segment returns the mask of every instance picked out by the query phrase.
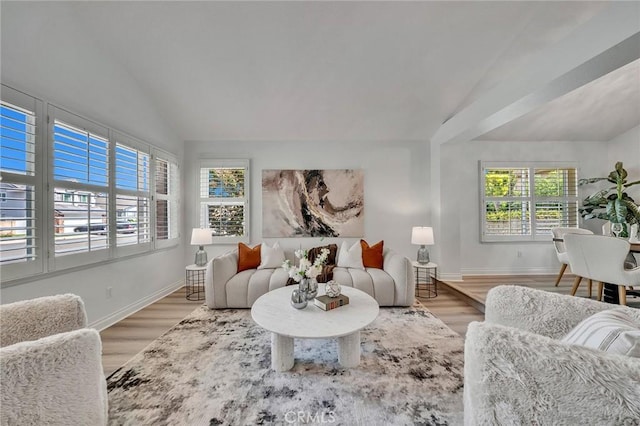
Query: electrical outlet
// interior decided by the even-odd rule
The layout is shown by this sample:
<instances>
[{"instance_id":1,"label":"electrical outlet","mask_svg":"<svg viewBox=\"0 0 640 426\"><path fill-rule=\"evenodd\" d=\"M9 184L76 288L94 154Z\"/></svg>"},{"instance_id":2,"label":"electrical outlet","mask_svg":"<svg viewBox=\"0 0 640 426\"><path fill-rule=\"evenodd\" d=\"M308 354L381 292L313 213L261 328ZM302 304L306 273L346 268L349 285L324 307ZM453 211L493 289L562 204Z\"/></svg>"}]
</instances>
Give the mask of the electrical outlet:
<instances>
[{"instance_id":1,"label":"electrical outlet","mask_svg":"<svg viewBox=\"0 0 640 426\"><path fill-rule=\"evenodd\" d=\"M113 288L111 287L107 287L106 290L106 296L107 298L111 298L112 296L112 292Z\"/></svg>"},{"instance_id":2,"label":"electrical outlet","mask_svg":"<svg viewBox=\"0 0 640 426\"><path fill-rule=\"evenodd\" d=\"M522 257L522 253L519 249L517 252L517 257L520 258Z\"/></svg>"}]
</instances>

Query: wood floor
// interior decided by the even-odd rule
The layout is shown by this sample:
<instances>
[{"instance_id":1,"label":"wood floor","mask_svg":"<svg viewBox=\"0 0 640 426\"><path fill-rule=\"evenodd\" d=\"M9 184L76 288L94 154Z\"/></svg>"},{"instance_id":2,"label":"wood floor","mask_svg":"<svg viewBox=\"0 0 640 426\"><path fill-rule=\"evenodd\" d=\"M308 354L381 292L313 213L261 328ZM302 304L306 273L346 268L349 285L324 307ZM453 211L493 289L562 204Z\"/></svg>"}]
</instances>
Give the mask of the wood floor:
<instances>
[{"instance_id":1,"label":"wood floor","mask_svg":"<svg viewBox=\"0 0 640 426\"><path fill-rule=\"evenodd\" d=\"M520 285L569 295L574 276L568 275L563 279L558 287L554 286L555 276L548 276L485 276L465 277L463 282L438 283L438 296L433 298L426 298L426 292L421 289L417 298L435 315L460 335L465 336L468 324L473 321L482 321L484 317L484 301L489 290L497 285L508 284ZM136 354L203 303L203 301L189 301L185 299L185 289L181 289L132 315L101 332L103 348L103 364L105 375L109 375ZM587 297L586 282L580 286L577 296ZM640 298L629 298L627 303L631 306L640 307ZM594 284L593 295L594 300L597 289Z\"/></svg>"},{"instance_id":2,"label":"wood floor","mask_svg":"<svg viewBox=\"0 0 640 426\"><path fill-rule=\"evenodd\" d=\"M175 292L144 308L112 326L100 332L103 348L103 355L102 359L104 372L106 377L125 363L149 344L180 321L203 303L203 301L188 301L185 297L185 289L181 288Z\"/></svg>"}]
</instances>

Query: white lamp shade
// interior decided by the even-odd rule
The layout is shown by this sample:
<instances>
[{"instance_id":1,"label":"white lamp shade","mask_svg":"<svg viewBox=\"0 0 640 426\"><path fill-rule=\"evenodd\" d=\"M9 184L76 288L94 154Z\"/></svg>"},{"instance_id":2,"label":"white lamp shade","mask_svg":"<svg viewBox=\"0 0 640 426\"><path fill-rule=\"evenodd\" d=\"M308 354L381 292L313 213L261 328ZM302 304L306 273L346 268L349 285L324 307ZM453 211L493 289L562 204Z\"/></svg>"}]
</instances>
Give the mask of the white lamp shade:
<instances>
[{"instance_id":1,"label":"white lamp shade","mask_svg":"<svg viewBox=\"0 0 640 426\"><path fill-rule=\"evenodd\" d=\"M417 245L434 245L434 236L432 227L413 227L412 232L411 243Z\"/></svg>"},{"instance_id":2,"label":"white lamp shade","mask_svg":"<svg viewBox=\"0 0 640 426\"><path fill-rule=\"evenodd\" d=\"M204 229L194 228L192 231L191 241L191 245L197 245L199 246L212 244L212 235L210 229Z\"/></svg>"}]
</instances>

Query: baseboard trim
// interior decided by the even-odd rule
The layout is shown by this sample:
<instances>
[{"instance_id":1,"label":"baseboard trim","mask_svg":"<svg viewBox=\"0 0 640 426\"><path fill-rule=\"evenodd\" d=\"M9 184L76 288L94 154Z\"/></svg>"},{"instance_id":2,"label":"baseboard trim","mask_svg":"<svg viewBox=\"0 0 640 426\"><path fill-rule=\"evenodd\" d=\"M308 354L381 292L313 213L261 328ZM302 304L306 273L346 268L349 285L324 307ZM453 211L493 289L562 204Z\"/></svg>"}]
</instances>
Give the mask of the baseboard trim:
<instances>
[{"instance_id":1,"label":"baseboard trim","mask_svg":"<svg viewBox=\"0 0 640 426\"><path fill-rule=\"evenodd\" d=\"M101 331L111 326L129 316L167 296L184 286L184 280L179 280L161 289L156 292L133 303L109 315L89 324L88 327Z\"/></svg>"},{"instance_id":2,"label":"baseboard trim","mask_svg":"<svg viewBox=\"0 0 640 426\"><path fill-rule=\"evenodd\" d=\"M457 281L462 282L463 280L463 274L459 273L444 273L438 272L438 277L437 277L439 281Z\"/></svg>"},{"instance_id":3,"label":"baseboard trim","mask_svg":"<svg viewBox=\"0 0 640 426\"><path fill-rule=\"evenodd\" d=\"M559 268L550 269L546 267L518 268L469 268L461 269L461 276L491 275L558 275Z\"/></svg>"}]
</instances>

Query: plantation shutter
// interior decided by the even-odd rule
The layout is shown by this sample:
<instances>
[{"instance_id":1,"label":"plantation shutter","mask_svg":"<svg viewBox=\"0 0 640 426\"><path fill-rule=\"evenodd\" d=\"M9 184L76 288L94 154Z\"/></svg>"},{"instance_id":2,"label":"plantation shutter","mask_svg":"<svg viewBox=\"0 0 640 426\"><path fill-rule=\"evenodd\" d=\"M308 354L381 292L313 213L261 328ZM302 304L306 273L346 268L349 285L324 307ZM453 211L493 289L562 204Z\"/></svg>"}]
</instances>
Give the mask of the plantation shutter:
<instances>
[{"instance_id":1,"label":"plantation shutter","mask_svg":"<svg viewBox=\"0 0 640 426\"><path fill-rule=\"evenodd\" d=\"M148 146L123 135L116 134L115 161L116 210L115 220L116 244L118 248L126 246L137 246L137 248L128 249L127 252L145 250L150 249L151 237L151 188L151 158Z\"/></svg>"},{"instance_id":2,"label":"plantation shutter","mask_svg":"<svg viewBox=\"0 0 640 426\"><path fill-rule=\"evenodd\" d=\"M200 197L200 227L210 229L214 238L214 242L247 239L248 235L248 187L247 183L248 173L248 162L244 161L238 165L229 164L217 166L201 167L199 179Z\"/></svg>"},{"instance_id":3,"label":"plantation shutter","mask_svg":"<svg viewBox=\"0 0 640 426\"><path fill-rule=\"evenodd\" d=\"M165 159L159 156L155 162L156 167L155 174L156 202L156 237L159 242L166 240L173 240L179 238L179 203L178 199L179 187L179 171L177 163L171 160Z\"/></svg>"},{"instance_id":4,"label":"plantation shutter","mask_svg":"<svg viewBox=\"0 0 640 426\"><path fill-rule=\"evenodd\" d=\"M574 166L556 165L547 166L543 163L517 164L488 163L481 163L481 182L482 202L481 206L482 226L482 241L524 241L528 240L547 241L553 227L578 227L578 217L577 170Z\"/></svg>"},{"instance_id":5,"label":"plantation shutter","mask_svg":"<svg viewBox=\"0 0 640 426\"><path fill-rule=\"evenodd\" d=\"M0 184L0 264L3 268L3 275L15 276L27 275L37 269L35 263L41 264L38 259L41 255L41 240L38 236L36 205L36 143L37 139L36 124L35 99L11 92L3 87L2 98L0 102L0 173L2 177ZM13 95L31 108L23 108L7 101L3 98Z\"/></svg>"},{"instance_id":6,"label":"plantation shutter","mask_svg":"<svg viewBox=\"0 0 640 426\"><path fill-rule=\"evenodd\" d=\"M57 257L73 254L103 251L103 257L107 258L109 245L108 226L109 198L108 193L109 171L109 153L108 130L83 119L53 108L55 112L54 119L52 132L53 144L53 173L54 187L53 191L54 207L53 214L54 252ZM80 259L76 263L83 263Z\"/></svg>"}]
</instances>

